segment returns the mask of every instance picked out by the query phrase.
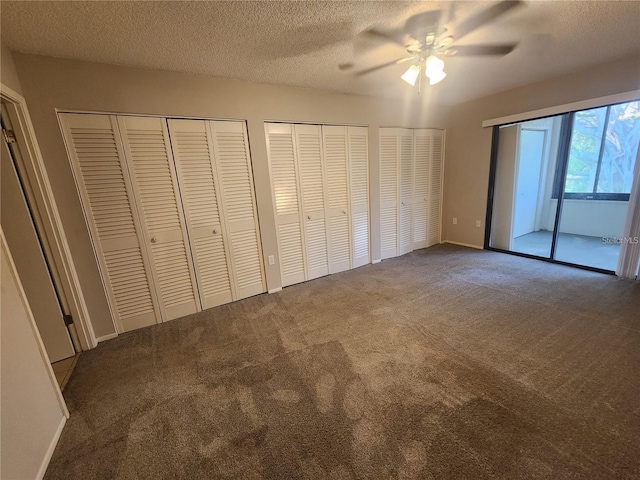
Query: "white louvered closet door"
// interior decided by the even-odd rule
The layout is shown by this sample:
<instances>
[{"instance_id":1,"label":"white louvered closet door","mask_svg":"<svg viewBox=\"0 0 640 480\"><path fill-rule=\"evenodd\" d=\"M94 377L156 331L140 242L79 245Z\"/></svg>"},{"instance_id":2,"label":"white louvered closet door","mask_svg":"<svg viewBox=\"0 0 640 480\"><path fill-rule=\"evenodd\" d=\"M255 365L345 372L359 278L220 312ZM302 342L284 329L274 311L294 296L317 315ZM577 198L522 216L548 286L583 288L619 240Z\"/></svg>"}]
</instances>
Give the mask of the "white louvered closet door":
<instances>
[{"instance_id":1,"label":"white louvered closet door","mask_svg":"<svg viewBox=\"0 0 640 480\"><path fill-rule=\"evenodd\" d=\"M351 247L352 269L370 263L370 241L369 234L370 230L369 211L368 156L368 131L366 127L347 127L349 152L349 158L351 209L351 234L352 242Z\"/></svg>"},{"instance_id":2,"label":"white louvered closet door","mask_svg":"<svg viewBox=\"0 0 640 480\"><path fill-rule=\"evenodd\" d=\"M197 290L192 260L179 193L166 122L161 118L121 116L118 121L137 206L151 261L151 270L157 289L162 318L167 321L202 310Z\"/></svg>"},{"instance_id":3,"label":"white louvered closet door","mask_svg":"<svg viewBox=\"0 0 640 480\"><path fill-rule=\"evenodd\" d=\"M305 279L309 280L329 274L327 235L325 216L326 183L324 177L322 157L322 133L320 125L297 125L293 125L295 135L296 155L298 168L304 231L304 241L307 275Z\"/></svg>"},{"instance_id":4,"label":"white louvered closet door","mask_svg":"<svg viewBox=\"0 0 640 480\"><path fill-rule=\"evenodd\" d=\"M161 322L147 253L143 246L145 239L133 206L133 193L126 166L116 118L108 115L60 114L65 139L82 202L112 314L119 332L124 332Z\"/></svg>"},{"instance_id":5,"label":"white louvered closet door","mask_svg":"<svg viewBox=\"0 0 640 480\"><path fill-rule=\"evenodd\" d=\"M430 189L428 246L441 243L442 205L443 187L444 165L444 132L440 130L433 130L432 149L432 158L430 172Z\"/></svg>"},{"instance_id":6,"label":"white louvered closet door","mask_svg":"<svg viewBox=\"0 0 640 480\"><path fill-rule=\"evenodd\" d=\"M413 245L413 249L420 249L429 246L428 241L429 205L429 180L433 131L426 129L416 129L414 132L414 141L415 149L413 179Z\"/></svg>"},{"instance_id":7,"label":"white louvered closet door","mask_svg":"<svg viewBox=\"0 0 640 480\"><path fill-rule=\"evenodd\" d=\"M185 120L169 119L168 124L190 242L198 287L203 308L209 308L229 302L237 298L232 289L231 275L228 267L230 257L226 240L226 227L221 219L219 182L214 162L213 140L206 121L202 120Z\"/></svg>"},{"instance_id":8,"label":"white louvered closet door","mask_svg":"<svg viewBox=\"0 0 640 480\"><path fill-rule=\"evenodd\" d=\"M347 155L347 126L330 126L322 125L325 168L328 195L327 212L329 235L329 273L337 273L351 268L350 212L349 189L349 177Z\"/></svg>"},{"instance_id":9,"label":"white louvered closet door","mask_svg":"<svg viewBox=\"0 0 640 480\"><path fill-rule=\"evenodd\" d=\"M399 188L398 229L398 255L402 255L411 252L413 248L412 229L413 231L413 211L412 207L413 199L413 161L414 155L413 130L409 129L399 129L400 156L399 159L399 178L398 182Z\"/></svg>"},{"instance_id":10,"label":"white louvered closet door","mask_svg":"<svg viewBox=\"0 0 640 480\"><path fill-rule=\"evenodd\" d=\"M398 231L397 227L398 221L398 175L399 153L399 140L398 129L392 128L380 128L379 132L380 152L380 183L381 259L391 258L398 255L397 244Z\"/></svg>"},{"instance_id":11,"label":"white louvered closet door","mask_svg":"<svg viewBox=\"0 0 640 480\"><path fill-rule=\"evenodd\" d=\"M300 197L294 144L293 125L288 124L266 123L265 128L275 210L277 229L281 275L283 287L304 281L306 277L302 227Z\"/></svg>"},{"instance_id":12,"label":"white louvered closet door","mask_svg":"<svg viewBox=\"0 0 640 480\"><path fill-rule=\"evenodd\" d=\"M225 222L231 261L230 266L237 299L241 299L261 293L266 291L264 276L262 256L252 170L245 122L217 121L208 121L214 141L215 163L217 167L221 195L223 218Z\"/></svg>"}]
</instances>

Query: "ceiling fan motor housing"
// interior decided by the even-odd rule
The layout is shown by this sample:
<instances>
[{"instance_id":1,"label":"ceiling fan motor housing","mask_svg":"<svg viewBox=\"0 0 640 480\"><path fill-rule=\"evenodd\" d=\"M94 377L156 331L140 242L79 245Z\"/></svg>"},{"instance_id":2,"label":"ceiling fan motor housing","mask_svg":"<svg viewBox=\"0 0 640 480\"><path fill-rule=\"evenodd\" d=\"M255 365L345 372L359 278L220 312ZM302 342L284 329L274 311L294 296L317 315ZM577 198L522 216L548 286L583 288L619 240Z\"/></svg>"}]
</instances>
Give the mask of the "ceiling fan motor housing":
<instances>
[{"instance_id":1,"label":"ceiling fan motor housing","mask_svg":"<svg viewBox=\"0 0 640 480\"><path fill-rule=\"evenodd\" d=\"M442 12L439 9L434 11L428 11L413 16L408 19L405 24L404 31L414 39L421 43L427 44L427 38L431 39L432 44L435 38L446 30L446 29L439 27L440 20Z\"/></svg>"}]
</instances>

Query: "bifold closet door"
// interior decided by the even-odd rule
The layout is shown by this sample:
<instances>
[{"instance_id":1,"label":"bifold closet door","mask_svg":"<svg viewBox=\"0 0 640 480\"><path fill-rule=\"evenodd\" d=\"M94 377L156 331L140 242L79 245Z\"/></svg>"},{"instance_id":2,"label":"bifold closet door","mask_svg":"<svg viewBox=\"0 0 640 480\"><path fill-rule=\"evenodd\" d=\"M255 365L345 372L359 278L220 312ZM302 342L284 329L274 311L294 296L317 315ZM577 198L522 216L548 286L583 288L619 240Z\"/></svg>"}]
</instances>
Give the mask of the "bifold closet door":
<instances>
[{"instance_id":1,"label":"bifold closet door","mask_svg":"<svg viewBox=\"0 0 640 480\"><path fill-rule=\"evenodd\" d=\"M189 245L170 144L166 122L163 118L122 116L118 120L126 158L131 176L134 194L144 236L150 256L152 276L157 287L162 320L169 320L200 311L201 307L193 269L192 257Z\"/></svg>"},{"instance_id":2,"label":"bifold closet door","mask_svg":"<svg viewBox=\"0 0 640 480\"><path fill-rule=\"evenodd\" d=\"M412 236L413 224L413 163L414 153L413 130L409 129L399 129L399 143L400 147L399 160L399 177L398 181L399 191L398 200L399 204L398 211L398 255L402 255L413 251L413 240Z\"/></svg>"},{"instance_id":3,"label":"bifold closet door","mask_svg":"<svg viewBox=\"0 0 640 480\"><path fill-rule=\"evenodd\" d=\"M230 258L229 248L226 242L226 227L222 219L219 182L213 158L213 140L206 121L202 120L183 120L169 119L168 124L191 246L197 281L203 308L209 308L233 301L231 274L229 270Z\"/></svg>"},{"instance_id":4,"label":"bifold closet door","mask_svg":"<svg viewBox=\"0 0 640 480\"><path fill-rule=\"evenodd\" d=\"M169 119L168 123L193 257L198 286L204 309L264 292L265 286L252 172L245 126L244 122L236 122Z\"/></svg>"},{"instance_id":5,"label":"bifold closet door","mask_svg":"<svg viewBox=\"0 0 640 480\"><path fill-rule=\"evenodd\" d=\"M237 299L241 299L261 293L266 290L264 275L252 170L248 144L246 126L244 122L217 121L207 121L214 143L214 155L220 181L223 217L225 221L231 260L232 277Z\"/></svg>"},{"instance_id":6,"label":"bifold closet door","mask_svg":"<svg viewBox=\"0 0 640 480\"><path fill-rule=\"evenodd\" d=\"M369 208L368 131L367 127L347 127L349 151L349 169L351 205L351 227L352 249L351 253L352 269L370 263L370 242L369 233L370 227Z\"/></svg>"},{"instance_id":7,"label":"bifold closet door","mask_svg":"<svg viewBox=\"0 0 640 480\"><path fill-rule=\"evenodd\" d=\"M379 132L380 154L380 186L381 260L398 256L397 243L398 231L397 227L398 219L398 175L399 153L399 141L398 128L380 128Z\"/></svg>"},{"instance_id":8,"label":"bifold closet door","mask_svg":"<svg viewBox=\"0 0 640 480\"><path fill-rule=\"evenodd\" d=\"M281 274L283 287L305 281L305 260L303 250L303 238L299 187L294 140L293 124L266 123L265 127L268 155L270 166L278 240Z\"/></svg>"},{"instance_id":9,"label":"bifold closet door","mask_svg":"<svg viewBox=\"0 0 640 480\"><path fill-rule=\"evenodd\" d=\"M303 125L294 125L297 166L298 167L302 209L304 246L306 263L306 279L311 280L328 274L329 270L325 203L325 198L327 198L325 176L323 170L322 133L320 125Z\"/></svg>"},{"instance_id":10,"label":"bifold closet door","mask_svg":"<svg viewBox=\"0 0 640 480\"><path fill-rule=\"evenodd\" d=\"M337 273L351 268L350 204L349 197L349 173L347 157L347 126L330 126L322 125L325 168L328 199L328 207L327 212L329 237L329 273Z\"/></svg>"},{"instance_id":11,"label":"bifold closet door","mask_svg":"<svg viewBox=\"0 0 640 480\"><path fill-rule=\"evenodd\" d=\"M74 174L76 180L110 306L119 331L124 332L159 322L161 318L157 302L149 261L144 244L146 240L135 211L132 186L128 174L118 128L116 117L104 115L70 114L59 114Z\"/></svg>"},{"instance_id":12,"label":"bifold closet door","mask_svg":"<svg viewBox=\"0 0 640 480\"><path fill-rule=\"evenodd\" d=\"M430 183L429 178L430 177L432 140L433 130L420 129L414 131L414 137L415 151L413 177L413 249L421 249L429 246L428 240Z\"/></svg>"},{"instance_id":13,"label":"bifold closet door","mask_svg":"<svg viewBox=\"0 0 640 480\"><path fill-rule=\"evenodd\" d=\"M439 244L441 240L443 183L444 167L444 132L440 130L433 130L432 145L432 157L431 157L429 178L430 184L429 190L430 194L429 199L429 216L428 239L428 246Z\"/></svg>"}]
</instances>

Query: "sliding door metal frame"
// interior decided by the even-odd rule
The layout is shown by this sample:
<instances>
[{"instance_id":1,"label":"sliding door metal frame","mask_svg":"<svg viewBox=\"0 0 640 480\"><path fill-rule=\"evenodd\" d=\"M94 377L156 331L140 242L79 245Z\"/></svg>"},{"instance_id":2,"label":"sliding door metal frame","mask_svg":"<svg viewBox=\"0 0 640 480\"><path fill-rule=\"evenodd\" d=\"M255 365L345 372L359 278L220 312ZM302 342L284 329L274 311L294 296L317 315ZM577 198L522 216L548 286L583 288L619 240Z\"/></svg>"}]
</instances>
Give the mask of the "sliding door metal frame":
<instances>
[{"instance_id":1,"label":"sliding door metal frame","mask_svg":"<svg viewBox=\"0 0 640 480\"><path fill-rule=\"evenodd\" d=\"M589 271L611 275L615 275L615 271L594 267L567 262L546 257L543 257L525 253L513 251L506 250L494 247L489 247L485 249L487 250L509 254L515 256L543 261L549 263L573 267Z\"/></svg>"},{"instance_id":2,"label":"sliding door metal frame","mask_svg":"<svg viewBox=\"0 0 640 480\"><path fill-rule=\"evenodd\" d=\"M560 135L560 143L558 151L557 162L558 166L556 175L559 175L558 183L561 187L558 192L556 211L550 254L550 259L555 260L555 255L556 251L563 206L565 185L568 168L568 159L572 134L572 130L575 112L571 112L563 116L562 121Z\"/></svg>"},{"instance_id":3,"label":"sliding door metal frame","mask_svg":"<svg viewBox=\"0 0 640 480\"><path fill-rule=\"evenodd\" d=\"M500 126L496 125L492 127L492 138L490 164L488 188L487 207L485 222L484 249L493 249L490 245L493 205L495 186L495 179L497 166L499 135Z\"/></svg>"}]
</instances>

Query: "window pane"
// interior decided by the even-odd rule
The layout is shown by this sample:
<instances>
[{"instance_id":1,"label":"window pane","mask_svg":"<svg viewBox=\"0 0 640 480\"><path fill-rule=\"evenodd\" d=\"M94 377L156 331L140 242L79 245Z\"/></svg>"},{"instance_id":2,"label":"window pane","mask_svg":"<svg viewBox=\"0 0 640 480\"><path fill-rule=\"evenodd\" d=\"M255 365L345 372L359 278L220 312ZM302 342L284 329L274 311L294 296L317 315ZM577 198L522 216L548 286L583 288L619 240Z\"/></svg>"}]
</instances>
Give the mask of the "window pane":
<instances>
[{"instance_id":1,"label":"window pane","mask_svg":"<svg viewBox=\"0 0 640 480\"><path fill-rule=\"evenodd\" d=\"M576 112L573 125L565 188L566 193L593 193L599 153L602 137L607 106L600 108Z\"/></svg>"},{"instance_id":2,"label":"window pane","mask_svg":"<svg viewBox=\"0 0 640 480\"><path fill-rule=\"evenodd\" d=\"M630 193L633 178L633 174L640 138L640 124L639 101L611 106L602 161L601 169L598 181L597 192L602 193Z\"/></svg>"}]
</instances>

